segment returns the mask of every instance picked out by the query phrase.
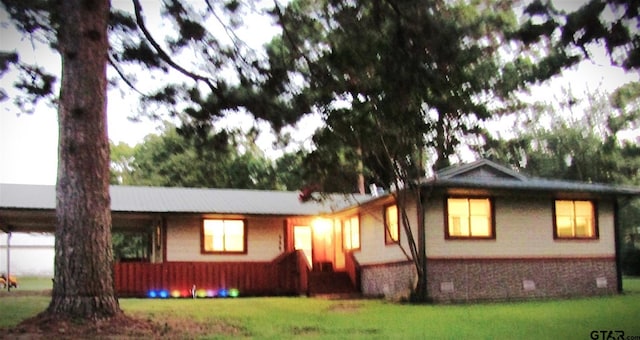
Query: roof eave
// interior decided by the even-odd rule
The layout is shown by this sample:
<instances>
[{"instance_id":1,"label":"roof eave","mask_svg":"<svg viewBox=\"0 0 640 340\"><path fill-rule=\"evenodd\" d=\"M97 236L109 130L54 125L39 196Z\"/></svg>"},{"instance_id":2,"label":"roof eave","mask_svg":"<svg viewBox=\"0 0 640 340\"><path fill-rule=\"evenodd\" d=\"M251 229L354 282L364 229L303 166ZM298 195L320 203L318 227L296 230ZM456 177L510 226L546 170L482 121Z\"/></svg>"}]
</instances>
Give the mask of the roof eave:
<instances>
[{"instance_id":1,"label":"roof eave","mask_svg":"<svg viewBox=\"0 0 640 340\"><path fill-rule=\"evenodd\" d=\"M445 179L437 179L423 182L422 185L425 187L433 186L439 188L461 188L472 189L499 190L533 192L570 193L580 193L598 195L640 197L640 189L629 187L616 187L598 184L568 183L559 183L555 185L544 185L533 183L526 181L476 181Z\"/></svg>"}]
</instances>

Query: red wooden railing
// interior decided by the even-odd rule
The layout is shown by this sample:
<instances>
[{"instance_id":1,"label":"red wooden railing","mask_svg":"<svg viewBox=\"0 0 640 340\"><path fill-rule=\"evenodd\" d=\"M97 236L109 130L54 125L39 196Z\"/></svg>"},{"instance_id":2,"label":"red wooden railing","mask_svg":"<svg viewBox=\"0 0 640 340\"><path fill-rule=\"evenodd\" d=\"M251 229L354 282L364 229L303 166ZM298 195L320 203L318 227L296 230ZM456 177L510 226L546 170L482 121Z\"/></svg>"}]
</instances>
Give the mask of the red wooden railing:
<instances>
[{"instance_id":1,"label":"red wooden railing","mask_svg":"<svg viewBox=\"0 0 640 340\"><path fill-rule=\"evenodd\" d=\"M190 296L194 284L196 290L209 291L237 289L241 295L284 295L305 294L307 290L308 278L308 269L303 256L298 252L292 252L281 256L270 262L169 262L165 263L119 262L114 265L114 275L116 291L120 297L141 297L148 296L150 292L164 291L182 296Z\"/></svg>"},{"instance_id":2,"label":"red wooden railing","mask_svg":"<svg viewBox=\"0 0 640 340\"><path fill-rule=\"evenodd\" d=\"M360 271L359 264L355 258L353 252L345 253L345 270L349 276L353 285L359 289L360 289Z\"/></svg>"}]
</instances>

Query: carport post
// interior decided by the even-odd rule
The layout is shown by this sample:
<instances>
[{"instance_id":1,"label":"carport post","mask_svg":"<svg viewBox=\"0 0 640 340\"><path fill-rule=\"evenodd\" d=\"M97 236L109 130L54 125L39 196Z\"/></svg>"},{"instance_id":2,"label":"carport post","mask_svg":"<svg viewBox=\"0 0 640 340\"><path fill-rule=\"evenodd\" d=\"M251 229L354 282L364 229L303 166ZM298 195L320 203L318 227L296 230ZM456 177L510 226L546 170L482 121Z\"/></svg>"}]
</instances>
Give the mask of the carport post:
<instances>
[{"instance_id":1,"label":"carport post","mask_svg":"<svg viewBox=\"0 0 640 340\"><path fill-rule=\"evenodd\" d=\"M10 292L11 288L11 281L10 277L11 272L10 267L10 241L12 234L10 230L7 233L7 267L6 280L6 284L8 292Z\"/></svg>"}]
</instances>

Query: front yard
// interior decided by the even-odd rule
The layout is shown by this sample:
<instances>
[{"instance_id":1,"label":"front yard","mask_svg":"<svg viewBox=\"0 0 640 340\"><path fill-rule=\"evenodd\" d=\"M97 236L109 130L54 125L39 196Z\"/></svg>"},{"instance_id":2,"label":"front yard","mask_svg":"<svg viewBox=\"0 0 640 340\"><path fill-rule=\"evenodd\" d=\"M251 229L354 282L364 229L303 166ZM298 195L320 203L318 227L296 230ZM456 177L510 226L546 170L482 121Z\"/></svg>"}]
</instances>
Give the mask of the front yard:
<instances>
[{"instance_id":1,"label":"front yard","mask_svg":"<svg viewBox=\"0 0 640 340\"><path fill-rule=\"evenodd\" d=\"M297 338L301 337L324 338L462 338L561 338L604 339L602 331L624 331L624 338L640 339L640 324L637 319L640 314L640 278L628 278L624 280L625 294L617 296L564 300L477 304L469 305L414 305L398 304L377 300L351 300L333 301L302 297L298 298L177 299L120 299L121 306L127 315L153 322L166 328L168 335L178 331L186 338ZM11 327L45 309L50 299L46 296L21 296L13 293L0 295L0 328ZM614 333L616 340L620 333Z\"/></svg>"}]
</instances>

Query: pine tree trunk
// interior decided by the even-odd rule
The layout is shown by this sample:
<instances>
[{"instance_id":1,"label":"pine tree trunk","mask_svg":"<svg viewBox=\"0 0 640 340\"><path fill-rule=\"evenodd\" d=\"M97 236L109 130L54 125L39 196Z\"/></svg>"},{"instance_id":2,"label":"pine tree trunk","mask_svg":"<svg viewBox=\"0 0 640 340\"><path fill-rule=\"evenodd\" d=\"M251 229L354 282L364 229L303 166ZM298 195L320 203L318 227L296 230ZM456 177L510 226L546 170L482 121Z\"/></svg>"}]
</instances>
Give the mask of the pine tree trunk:
<instances>
[{"instance_id":1,"label":"pine tree trunk","mask_svg":"<svg viewBox=\"0 0 640 340\"><path fill-rule=\"evenodd\" d=\"M58 25L58 46L62 59L62 79L59 106L59 162L58 167L55 248L55 272L52 299L46 313L88 319L106 318L121 313L114 289L109 186L109 149L106 120L106 68L108 47L107 24L109 13L109 0L65 0L59 2L52 18Z\"/></svg>"}]
</instances>

